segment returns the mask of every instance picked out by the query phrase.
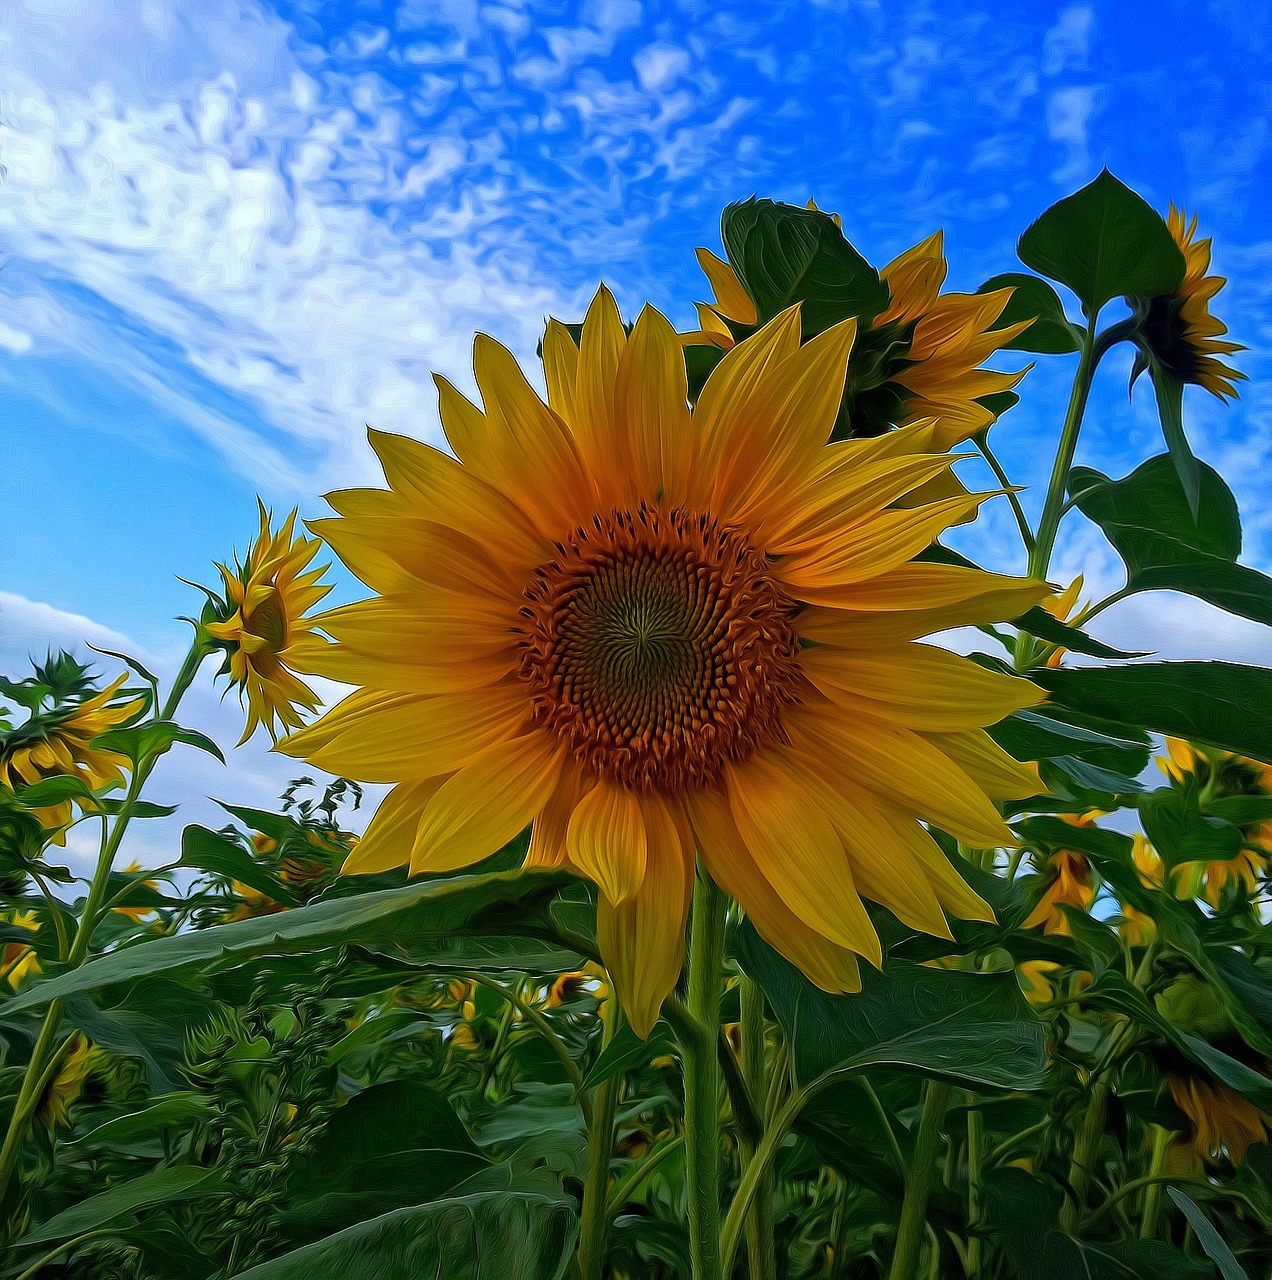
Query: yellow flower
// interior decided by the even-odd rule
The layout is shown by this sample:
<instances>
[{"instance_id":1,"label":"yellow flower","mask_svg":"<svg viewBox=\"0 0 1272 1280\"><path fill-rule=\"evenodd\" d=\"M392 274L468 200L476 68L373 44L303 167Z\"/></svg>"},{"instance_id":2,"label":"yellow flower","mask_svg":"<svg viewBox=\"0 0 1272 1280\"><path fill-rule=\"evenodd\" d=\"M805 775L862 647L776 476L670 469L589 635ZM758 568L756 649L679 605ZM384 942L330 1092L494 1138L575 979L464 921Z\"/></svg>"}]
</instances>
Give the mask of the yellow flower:
<instances>
[{"instance_id":1,"label":"yellow flower","mask_svg":"<svg viewBox=\"0 0 1272 1280\"><path fill-rule=\"evenodd\" d=\"M15 990L28 975L41 973L41 968L37 954L32 946L21 942L10 941L0 948L0 977ZM6 923L34 933L39 931L40 925L35 911L25 912L13 909L0 918Z\"/></svg>"},{"instance_id":2,"label":"yellow flower","mask_svg":"<svg viewBox=\"0 0 1272 1280\"><path fill-rule=\"evenodd\" d=\"M1132 854L1134 863L1141 883L1145 888L1158 890L1163 887L1166 877L1166 870L1159 855L1145 836L1134 832ZM1138 910L1128 903L1121 903L1120 908L1121 919L1118 927L1129 946L1145 946L1156 934L1156 924L1152 917Z\"/></svg>"},{"instance_id":3,"label":"yellow flower","mask_svg":"<svg viewBox=\"0 0 1272 1280\"><path fill-rule=\"evenodd\" d=\"M1041 898L1021 927L1026 928L1042 925L1046 934L1069 936L1070 932L1069 920L1061 907L1067 905L1087 912L1095 896L1091 865L1085 855L1078 851L1060 848L1050 856L1045 869L1050 878ZM1092 827L1097 814L1093 812L1080 815L1060 815L1063 820L1076 827Z\"/></svg>"},{"instance_id":4,"label":"yellow flower","mask_svg":"<svg viewBox=\"0 0 1272 1280\"><path fill-rule=\"evenodd\" d=\"M1006 374L979 367L1032 323L1032 319L994 329L1012 294L1010 287L985 294L940 293L948 270L943 251L943 233L938 231L885 266L880 274L890 293L889 306L863 330L859 354L848 365L849 422L852 435L870 436L927 419L936 419L933 441L936 448L949 449L993 424L998 415L981 401L1013 389L1027 370ZM697 257L713 287L716 301L698 306L700 331L683 336L687 344L708 343L728 349L735 343L730 324L744 328L756 325L755 307L730 264L701 248Z\"/></svg>"},{"instance_id":5,"label":"yellow flower","mask_svg":"<svg viewBox=\"0 0 1272 1280\"><path fill-rule=\"evenodd\" d=\"M69 1109L80 1096L83 1086L98 1055L98 1051L84 1036L76 1034L70 1047L62 1056L54 1076L48 1085L40 1104L40 1114L50 1128L69 1127Z\"/></svg>"},{"instance_id":6,"label":"yellow flower","mask_svg":"<svg viewBox=\"0 0 1272 1280\"><path fill-rule=\"evenodd\" d=\"M1166 737L1167 757L1158 757L1158 764L1172 781L1182 784L1189 775L1194 775L1201 790L1203 812L1208 800L1239 796L1272 797L1272 765L1212 748L1199 749L1184 740ZM1216 909L1228 884L1238 884L1248 893L1254 893L1272 858L1272 819L1239 826L1245 845L1233 858L1190 864L1191 872L1177 878L1177 892L1182 896L1201 896Z\"/></svg>"},{"instance_id":7,"label":"yellow flower","mask_svg":"<svg viewBox=\"0 0 1272 1280\"><path fill-rule=\"evenodd\" d=\"M269 515L261 503L259 533L244 562L235 564L234 570L219 564L226 592L216 620L205 622L205 630L227 652L223 673L238 687L247 704L247 725L240 743L247 741L261 724L276 739L276 720L283 729L299 728L304 722L296 707L312 711L321 704L313 691L293 674L292 650L306 639L312 640L312 624L304 615L332 589L319 581L327 567L306 571L321 544L316 540L294 535L294 510L276 533L271 532Z\"/></svg>"},{"instance_id":8,"label":"yellow flower","mask_svg":"<svg viewBox=\"0 0 1272 1280\"><path fill-rule=\"evenodd\" d=\"M1251 1101L1217 1080L1190 1072L1185 1075L1167 1074L1167 1083L1174 1102L1190 1121L1191 1131L1180 1145L1195 1161L1216 1165L1225 1155L1235 1166L1243 1162L1249 1146L1265 1142L1267 1137L1263 1115Z\"/></svg>"},{"instance_id":9,"label":"yellow flower","mask_svg":"<svg viewBox=\"0 0 1272 1280\"><path fill-rule=\"evenodd\" d=\"M1031 1005L1043 1005L1051 1003L1055 998L1055 990L1052 978L1062 968L1058 962L1037 959L1020 962L1016 967L1019 984L1026 999Z\"/></svg>"},{"instance_id":10,"label":"yellow flower","mask_svg":"<svg viewBox=\"0 0 1272 1280\"><path fill-rule=\"evenodd\" d=\"M970 496L899 511L891 504L951 463L927 451L929 427L827 446L856 327L849 321L801 346L798 308L791 308L723 357L691 412L679 338L661 314L647 307L628 336L611 295L603 288L590 306L577 347L564 327L551 322L543 346L549 404L542 403L507 350L478 336L474 367L484 412L440 378L442 424L459 460L413 440L371 433L391 488L333 494L339 517L312 525L377 596L316 619L337 643L313 649L310 670L361 688L281 748L344 777L395 784L343 870L447 872L485 859L533 822L527 865L570 868L598 885L598 944L631 1025L646 1036L679 974L696 855L777 949L829 992L858 988L858 955L878 964L881 947L861 897L878 901L912 927L949 937L945 914L993 919L919 822L926 819L976 848L1014 843L992 800L1037 794L1039 776L995 746L983 727L1042 698L1036 687L916 639L951 626L1013 616L1046 593L1044 584L911 559L982 499Z\"/></svg>"},{"instance_id":11,"label":"yellow flower","mask_svg":"<svg viewBox=\"0 0 1272 1280\"><path fill-rule=\"evenodd\" d=\"M114 702L127 677L122 675L107 688L87 698L35 714L13 734L10 745L0 744L0 785L10 790L56 776L75 776L93 790L122 782L130 760L121 753L92 746L93 741L100 735L124 725L142 709L143 699ZM47 831L56 831L54 843L65 844L65 829L73 819L72 800L30 811Z\"/></svg>"},{"instance_id":12,"label":"yellow flower","mask_svg":"<svg viewBox=\"0 0 1272 1280\"><path fill-rule=\"evenodd\" d=\"M1167 221L1171 233L1184 256L1186 265L1184 278L1175 294L1161 295L1140 305L1143 341L1167 372L1183 382L1200 386L1220 398L1237 398L1235 382L1246 377L1217 358L1244 349L1242 345L1223 338L1228 327L1210 313L1209 305L1227 281L1224 277L1207 275L1211 257L1211 239L1195 240L1197 218L1188 221L1186 215L1172 204Z\"/></svg>"}]
</instances>

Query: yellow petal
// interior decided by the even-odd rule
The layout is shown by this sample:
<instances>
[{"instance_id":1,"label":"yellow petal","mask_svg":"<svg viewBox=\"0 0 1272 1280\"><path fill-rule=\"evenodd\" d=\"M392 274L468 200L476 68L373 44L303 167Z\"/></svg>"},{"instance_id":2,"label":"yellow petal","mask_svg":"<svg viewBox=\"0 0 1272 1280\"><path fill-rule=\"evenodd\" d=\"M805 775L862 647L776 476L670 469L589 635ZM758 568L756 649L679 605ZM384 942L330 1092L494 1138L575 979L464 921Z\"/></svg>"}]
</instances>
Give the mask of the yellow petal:
<instances>
[{"instance_id":1,"label":"yellow petal","mask_svg":"<svg viewBox=\"0 0 1272 1280\"><path fill-rule=\"evenodd\" d=\"M551 796L541 813L534 818L531 838L524 865L528 867L553 868L565 865L568 860L566 837L569 822L583 791L580 772L577 768L568 768L563 771Z\"/></svg>"},{"instance_id":2,"label":"yellow petal","mask_svg":"<svg viewBox=\"0 0 1272 1280\"><path fill-rule=\"evenodd\" d=\"M758 755L745 764L727 769L729 804L736 826L762 875L797 916L833 942L857 952L877 965L881 963L881 945L854 885L851 869L841 841L830 819L796 779L791 769Z\"/></svg>"},{"instance_id":3,"label":"yellow petal","mask_svg":"<svg viewBox=\"0 0 1272 1280\"><path fill-rule=\"evenodd\" d=\"M590 305L582 328L575 393L575 418L571 424L582 453L595 475L605 471L614 418L614 394L620 355L626 343L626 337L616 302L608 289L602 284Z\"/></svg>"},{"instance_id":4,"label":"yellow petal","mask_svg":"<svg viewBox=\"0 0 1272 1280\"><path fill-rule=\"evenodd\" d=\"M540 732L489 747L444 782L424 811L411 859L411 872L445 872L468 866L498 851L530 824L550 798L561 762L562 750L555 740Z\"/></svg>"},{"instance_id":5,"label":"yellow petal","mask_svg":"<svg viewBox=\"0 0 1272 1280\"><path fill-rule=\"evenodd\" d=\"M401 784L393 788L382 801L362 837L341 866L341 874L376 874L409 864L413 846L424 809L444 779L438 777L415 783Z\"/></svg>"},{"instance_id":6,"label":"yellow petal","mask_svg":"<svg viewBox=\"0 0 1272 1280\"><path fill-rule=\"evenodd\" d=\"M554 319L549 319L543 341L543 361L550 406L572 429L577 417L576 388L579 353L578 348L566 327Z\"/></svg>"},{"instance_id":7,"label":"yellow petal","mask_svg":"<svg viewBox=\"0 0 1272 1280\"><path fill-rule=\"evenodd\" d=\"M1017 761L982 730L970 730L960 732L924 735L942 753L958 763L990 797L998 801L1028 798L1047 793L1035 763Z\"/></svg>"},{"instance_id":8,"label":"yellow petal","mask_svg":"<svg viewBox=\"0 0 1272 1280\"><path fill-rule=\"evenodd\" d=\"M683 965L686 923L693 882L693 859L682 845L677 827L662 801L655 796L640 798L641 819L647 840L645 870L639 886L631 896L616 905L603 893L599 896L597 910L597 941L602 956L613 981L623 1010L637 1035L646 1038L657 1020L663 1001L676 985Z\"/></svg>"},{"instance_id":9,"label":"yellow petal","mask_svg":"<svg viewBox=\"0 0 1272 1280\"><path fill-rule=\"evenodd\" d=\"M566 844L571 863L596 883L604 896L616 904L631 898L639 888L645 872L647 853L647 838L640 806L634 794L624 788L601 781L586 792L576 806L568 824Z\"/></svg>"},{"instance_id":10,"label":"yellow petal","mask_svg":"<svg viewBox=\"0 0 1272 1280\"><path fill-rule=\"evenodd\" d=\"M718 308L723 315L740 324L754 327L758 322L758 315L754 303L743 287L736 273L730 264L705 248L700 248L695 252L699 263L713 289Z\"/></svg>"}]
</instances>

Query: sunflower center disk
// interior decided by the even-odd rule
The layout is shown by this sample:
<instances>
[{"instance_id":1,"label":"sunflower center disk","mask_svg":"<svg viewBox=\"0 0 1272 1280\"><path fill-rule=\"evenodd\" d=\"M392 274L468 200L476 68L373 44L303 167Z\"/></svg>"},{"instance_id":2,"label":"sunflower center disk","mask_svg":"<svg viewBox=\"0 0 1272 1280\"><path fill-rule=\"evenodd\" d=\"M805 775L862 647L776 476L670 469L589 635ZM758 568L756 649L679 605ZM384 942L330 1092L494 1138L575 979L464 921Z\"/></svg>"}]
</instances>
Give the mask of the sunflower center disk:
<instances>
[{"instance_id":1,"label":"sunflower center disk","mask_svg":"<svg viewBox=\"0 0 1272 1280\"><path fill-rule=\"evenodd\" d=\"M554 729L570 744L577 760L604 778L633 788L671 790L708 784L719 777L727 760L742 761L765 743L782 740L781 707L796 700L801 679L792 603L771 576L766 561L737 530L719 527L709 515L674 510L663 512L644 506L599 517L557 544L558 556L534 571L521 611L520 674L531 690L535 724Z\"/></svg>"}]
</instances>

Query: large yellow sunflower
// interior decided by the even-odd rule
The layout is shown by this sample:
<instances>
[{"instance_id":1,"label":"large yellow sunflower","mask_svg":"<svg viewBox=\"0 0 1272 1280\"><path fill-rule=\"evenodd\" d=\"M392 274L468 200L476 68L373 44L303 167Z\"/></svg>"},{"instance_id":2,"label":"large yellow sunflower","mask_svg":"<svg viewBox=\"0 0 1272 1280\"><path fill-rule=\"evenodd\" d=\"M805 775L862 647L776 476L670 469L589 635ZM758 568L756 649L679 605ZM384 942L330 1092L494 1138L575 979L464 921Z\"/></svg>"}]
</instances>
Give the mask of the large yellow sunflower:
<instances>
[{"instance_id":1,"label":"large yellow sunflower","mask_svg":"<svg viewBox=\"0 0 1272 1280\"><path fill-rule=\"evenodd\" d=\"M948 937L946 915L992 919L919 821L926 819L976 848L1013 842L992 800L1038 793L1037 772L1000 751L983 728L1042 697L1036 687L916 640L942 628L1015 616L1046 593L1044 584L911 559L982 499L966 496L899 510L891 504L950 465L926 423L876 440L828 443L855 331L849 321L801 346L798 308L781 315L723 357L690 411L680 339L660 313L646 307L628 336L607 289L590 306L577 347L563 326L550 323L543 349L549 404L543 404L507 350L483 335L474 346L481 410L439 377L441 420L456 457L404 438L371 432L390 487L332 494L338 517L311 525L377 596L315 619L336 644L307 644L295 657L310 671L362 687L281 748L342 776L395 785L343 869L449 872L486 858L533 822L528 866L568 866L598 885L598 941L632 1026L646 1035L679 974L696 855L771 943L827 991L857 989L859 955L878 963L881 947L861 898L875 899L912 927Z\"/></svg>"},{"instance_id":2,"label":"large yellow sunflower","mask_svg":"<svg viewBox=\"0 0 1272 1280\"><path fill-rule=\"evenodd\" d=\"M1242 345L1221 337L1229 331L1224 323L1210 313L1210 303L1226 283L1226 278L1207 274L1211 258L1211 239L1196 240L1197 217L1189 221L1184 212L1172 204L1166 222L1186 262L1184 279L1174 294L1162 295L1140 304L1144 341L1168 372L1183 382L1201 386L1219 398L1237 398L1235 382L1247 376L1216 358L1244 349Z\"/></svg>"},{"instance_id":3,"label":"large yellow sunflower","mask_svg":"<svg viewBox=\"0 0 1272 1280\"><path fill-rule=\"evenodd\" d=\"M1013 292L1009 287L982 294L940 293L948 271L943 251L943 232L938 231L885 266L880 274L890 293L889 306L863 329L858 349L849 362L847 380L849 426L853 435L869 436L924 420L935 419L932 441L939 448L950 448L989 427L997 418L992 399L1012 389L1027 372L1003 373L982 368L983 363L1032 324L1030 319L995 328ZM698 249L698 259L715 293L712 304L698 304L699 330L683 337L684 342L732 348L735 334L757 324L756 308L731 265L705 249Z\"/></svg>"},{"instance_id":4,"label":"large yellow sunflower","mask_svg":"<svg viewBox=\"0 0 1272 1280\"><path fill-rule=\"evenodd\" d=\"M116 700L127 676L121 676L105 689L76 701L66 702L32 714L29 720L0 740L0 786L11 790L57 776L78 776L92 790L122 783L130 761L122 753L93 746L94 739L129 722L142 708L142 699ZM74 817L71 799L30 811L47 831L55 831L54 844L65 844L65 830Z\"/></svg>"},{"instance_id":5,"label":"large yellow sunflower","mask_svg":"<svg viewBox=\"0 0 1272 1280\"><path fill-rule=\"evenodd\" d=\"M225 598L215 606L218 617L204 623L205 630L227 654L223 671L238 688L247 705L247 722L240 744L248 740L261 724L276 739L276 723L284 729L298 728L305 722L297 708L313 711L321 704L312 690L292 673L291 648L312 632L312 624L304 615L330 592L331 585L319 582L327 566L305 571L321 545L318 540L294 535L295 510L275 533L271 531L269 514L261 503L259 533L245 560L232 569L218 564L225 586Z\"/></svg>"}]
</instances>

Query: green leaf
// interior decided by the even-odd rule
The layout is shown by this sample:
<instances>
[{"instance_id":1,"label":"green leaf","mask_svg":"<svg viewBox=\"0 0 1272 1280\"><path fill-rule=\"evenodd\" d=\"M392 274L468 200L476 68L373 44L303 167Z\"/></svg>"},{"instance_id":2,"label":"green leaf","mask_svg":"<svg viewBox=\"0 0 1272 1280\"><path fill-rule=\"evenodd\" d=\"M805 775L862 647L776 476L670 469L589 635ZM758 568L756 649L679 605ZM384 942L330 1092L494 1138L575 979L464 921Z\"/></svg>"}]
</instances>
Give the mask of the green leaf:
<instances>
[{"instance_id":1,"label":"green leaf","mask_svg":"<svg viewBox=\"0 0 1272 1280\"><path fill-rule=\"evenodd\" d=\"M289 1178L285 1220L288 1237L296 1242L340 1229L392 1209L423 1203L456 1188L463 1180L491 1163L477 1148L444 1095L420 1081L396 1079L368 1087L334 1112L312 1149L294 1161Z\"/></svg>"},{"instance_id":2,"label":"green leaf","mask_svg":"<svg viewBox=\"0 0 1272 1280\"><path fill-rule=\"evenodd\" d=\"M180 1165L153 1170L138 1177L107 1189L62 1211L30 1232L17 1243L21 1246L44 1244L70 1238L107 1225L120 1218L148 1208L204 1196L221 1188L221 1178L217 1171L201 1167Z\"/></svg>"},{"instance_id":3,"label":"green leaf","mask_svg":"<svg viewBox=\"0 0 1272 1280\"><path fill-rule=\"evenodd\" d=\"M1141 797L1136 802L1145 834L1170 868L1186 863L1220 861L1238 856L1244 843L1241 831L1231 823L1202 813L1195 788L1176 787L1159 789Z\"/></svg>"},{"instance_id":4,"label":"green leaf","mask_svg":"<svg viewBox=\"0 0 1272 1280\"><path fill-rule=\"evenodd\" d=\"M1035 606L1010 624L1032 635L1077 653L1106 659L1123 660L1144 656L1142 652L1121 651L1091 637L1079 629L1057 619L1039 606Z\"/></svg>"},{"instance_id":5,"label":"green leaf","mask_svg":"<svg viewBox=\"0 0 1272 1280\"><path fill-rule=\"evenodd\" d=\"M590 1090L612 1077L646 1066L653 1058L673 1053L673 1041L667 1025L660 1021L655 1027L647 1040L641 1040L626 1022L599 1056L585 1077L584 1088Z\"/></svg>"},{"instance_id":6,"label":"green leaf","mask_svg":"<svg viewBox=\"0 0 1272 1280\"><path fill-rule=\"evenodd\" d=\"M296 898L280 879L254 859L239 841L196 824L186 826L182 834L181 866L208 871L242 883L276 901L289 906L295 906Z\"/></svg>"},{"instance_id":7,"label":"green leaf","mask_svg":"<svg viewBox=\"0 0 1272 1280\"><path fill-rule=\"evenodd\" d=\"M1272 760L1272 670L1223 662L1164 662L1098 668L1042 669L1031 672L1031 679L1046 688L1061 705L1089 714L1267 761Z\"/></svg>"},{"instance_id":8,"label":"green leaf","mask_svg":"<svg viewBox=\"0 0 1272 1280\"><path fill-rule=\"evenodd\" d=\"M129 1154L145 1154L160 1133L167 1129L188 1130L192 1123L213 1115L213 1104L204 1094L191 1092L171 1093L139 1111L127 1113L104 1122L76 1139L73 1146L85 1157L92 1148L104 1148Z\"/></svg>"},{"instance_id":9,"label":"green leaf","mask_svg":"<svg viewBox=\"0 0 1272 1280\"><path fill-rule=\"evenodd\" d=\"M13 793L19 804L29 808L40 808L56 806L67 800L95 800L94 793L79 774L61 774L41 780L35 783L15 788Z\"/></svg>"},{"instance_id":10,"label":"green leaf","mask_svg":"<svg viewBox=\"0 0 1272 1280\"><path fill-rule=\"evenodd\" d=\"M1046 1062L1042 1027L1021 994L1014 973L983 974L933 968L890 958L881 972L862 965L862 992L838 997L822 992L760 939L748 922L737 930L735 945L742 968L760 985L791 1043L797 1077L805 1084L831 1073L875 1066L897 1067L976 1088L1029 1089L1039 1087Z\"/></svg>"},{"instance_id":11,"label":"green leaf","mask_svg":"<svg viewBox=\"0 0 1272 1280\"><path fill-rule=\"evenodd\" d=\"M1019 257L1030 268L1073 289L1090 316L1116 296L1151 297L1175 292L1184 278L1185 260L1161 215L1106 169L1092 183L1047 209L1021 236L1018 246Z\"/></svg>"},{"instance_id":12,"label":"green leaf","mask_svg":"<svg viewBox=\"0 0 1272 1280\"><path fill-rule=\"evenodd\" d=\"M976 292L983 294L1010 287L1015 291L992 329L999 330L1031 318L1035 321L1017 337L1004 344L1004 348L1037 353L1064 354L1080 350L1081 338L1066 318L1061 300L1050 285L1036 276L1020 273L1005 273L994 277L984 283Z\"/></svg>"},{"instance_id":13,"label":"green leaf","mask_svg":"<svg viewBox=\"0 0 1272 1280\"><path fill-rule=\"evenodd\" d=\"M722 237L726 252L746 291L754 301L762 324L796 302L801 302L802 332L806 339L852 316L876 316L888 306L889 291L873 267L853 248L828 214L771 201L753 199L727 207L722 217Z\"/></svg>"},{"instance_id":14,"label":"green leaf","mask_svg":"<svg viewBox=\"0 0 1272 1280\"><path fill-rule=\"evenodd\" d=\"M1159 454L1117 482L1089 468L1074 468L1068 485L1079 509L1102 529L1127 566L1127 591L1174 590L1195 596L1229 612L1272 626L1272 578L1234 562L1241 551L1241 526L1235 498L1215 469L1198 463L1199 495L1195 512L1191 510L1172 458Z\"/></svg>"},{"instance_id":15,"label":"green leaf","mask_svg":"<svg viewBox=\"0 0 1272 1280\"><path fill-rule=\"evenodd\" d=\"M142 760L165 754L177 742L190 745L211 755L224 764L225 758L218 746L205 735L196 730L186 728L172 721L158 720L109 731L94 738L93 745L98 748L121 752L136 764Z\"/></svg>"},{"instance_id":16,"label":"green leaf","mask_svg":"<svg viewBox=\"0 0 1272 1280\"><path fill-rule=\"evenodd\" d=\"M178 805L166 805L140 800L135 800L130 809L132 819L151 819L169 817L177 811ZM118 815L127 802L122 799L110 798L99 800L98 807L101 811L113 815Z\"/></svg>"},{"instance_id":17,"label":"green leaf","mask_svg":"<svg viewBox=\"0 0 1272 1280\"><path fill-rule=\"evenodd\" d=\"M360 1223L327 1238L242 1272L238 1280L311 1280L316 1276L338 1277L342 1280L417 1280L421 1277L443 1277L447 1280L561 1280L570 1261L576 1228L574 1210L568 1201L541 1194L501 1191L447 1199L416 1207L400 1209Z\"/></svg>"},{"instance_id":18,"label":"green leaf","mask_svg":"<svg viewBox=\"0 0 1272 1280\"><path fill-rule=\"evenodd\" d=\"M6 1004L9 1013L45 1005L48 1001L161 974L201 968L215 962L224 966L259 955L313 951L359 943L384 947L398 944L421 954L434 942L445 948L456 935L470 933L479 935L552 936L546 915L553 896L573 878L562 872L518 872L437 880L338 900L317 902L295 910L150 940L115 951L73 971L33 984Z\"/></svg>"},{"instance_id":19,"label":"green leaf","mask_svg":"<svg viewBox=\"0 0 1272 1280\"><path fill-rule=\"evenodd\" d=\"M1174 1040L1193 1060L1207 1069L1224 1084L1247 1097L1263 1111L1272 1111L1272 1081L1242 1062L1198 1037L1181 1031L1175 1031Z\"/></svg>"},{"instance_id":20,"label":"green leaf","mask_svg":"<svg viewBox=\"0 0 1272 1280\"><path fill-rule=\"evenodd\" d=\"M299 824L289 816L248 807L231 805L221 801L216 801L220 806L247 826L281 843L300 829Z\"/></svg>"},{"instance_id":21,"label":"green leaf","mask_svg":"<svg viewBox=\"0 0 1272 1280\"><path fill-rule=\"evenodd\" d=\"M1150 373L1154 387L1164 439L1191 512L1196 518L1200 499L1200 464L1192 451L1185 432L1182 415L1183 381L1166 370L1156 358L1149 358Z\"/></svg>"},{"instance_id":22,"label":"green leaf","mask_svg":"<svg viewBox=\"0 0 1272 1280\"><path fill-rule=\"evenodd\" d=\"M1218 1267L1223 1280L1249 1280L1248 1274L1201 1209L1184 1191L1170 1186L1167 1190L1170 1198L1188 1220L1204 1252Z\"/></svg>"},{"instance_id":23,"label":"green leaf","mask_svg":"<svg viewBox=\"0 0 1272 1280\"><path fill-rule=\"evenodd\" d=\"M1048 704L1046 708L1031 708L1016 712L988 730L995 741L1018 760L1077 759L1117 774L1135 777L1147 766L1151 753L1151 744L1146 734L1115 734L1064 719L1057 709Z\"/></svg>"}]
</instances>

